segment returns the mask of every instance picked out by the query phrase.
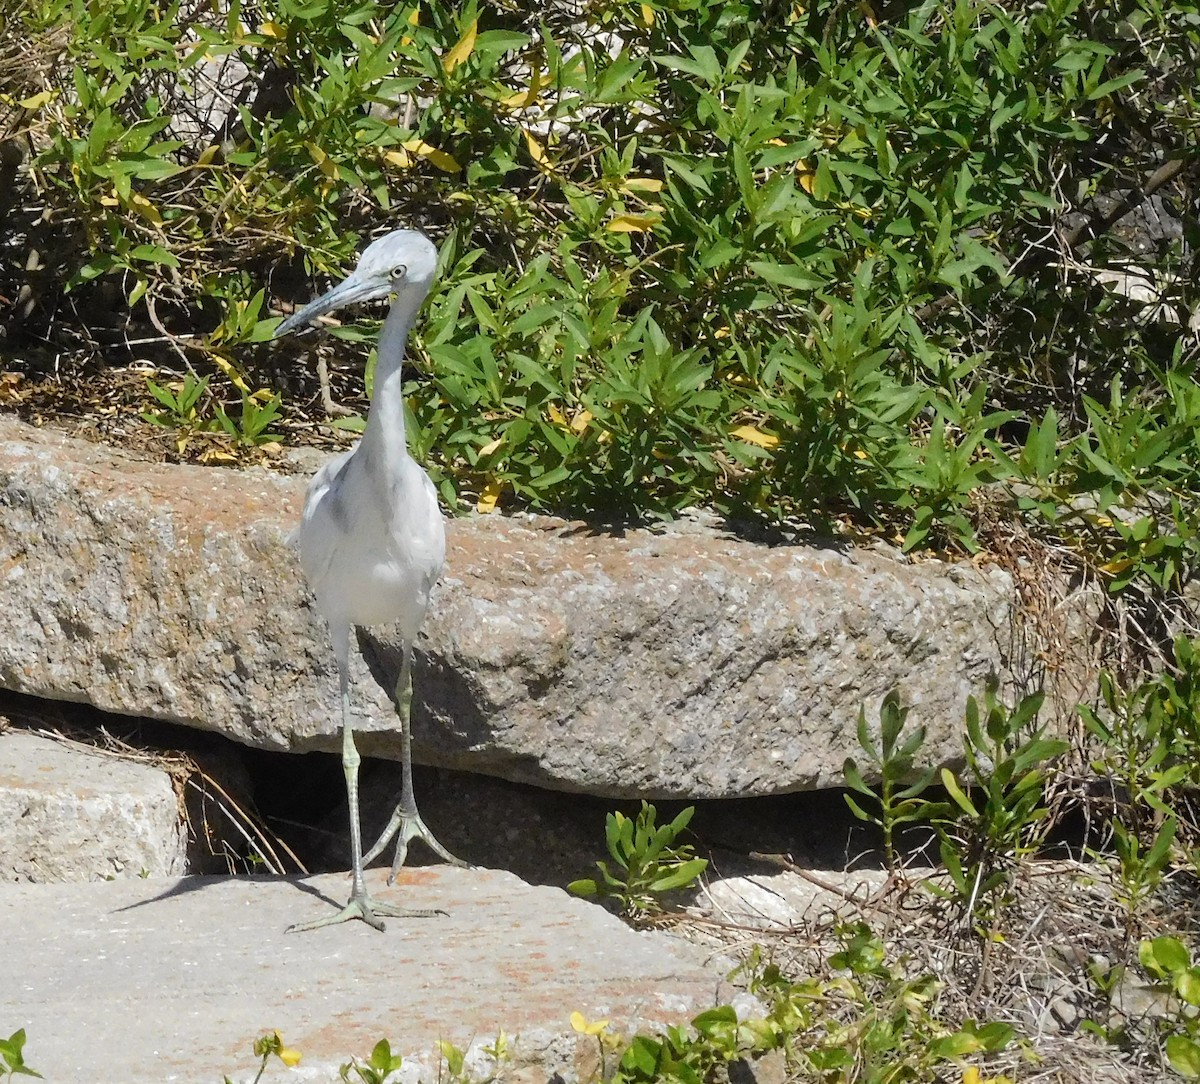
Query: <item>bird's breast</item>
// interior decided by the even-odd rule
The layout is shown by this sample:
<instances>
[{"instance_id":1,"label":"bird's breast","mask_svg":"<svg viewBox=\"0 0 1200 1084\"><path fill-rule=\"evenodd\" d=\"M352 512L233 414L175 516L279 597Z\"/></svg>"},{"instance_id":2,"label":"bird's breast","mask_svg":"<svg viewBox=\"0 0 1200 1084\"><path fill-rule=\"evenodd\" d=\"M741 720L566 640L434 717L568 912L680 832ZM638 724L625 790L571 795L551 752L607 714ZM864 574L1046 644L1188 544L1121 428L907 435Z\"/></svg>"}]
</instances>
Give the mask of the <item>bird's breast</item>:
<instances>
[{"instance_id":1,"label":"bird's breast","mask_svg":"<svg viewBox=\"0 0 1200 1084\"><path fill-rule=\"evenodd\" d=\"M299 531L301 564L322 612L331 621L339 619L358 626L400 622L406 637L415 637L428 604L430 592L443 567L445 547L444 525L431 483L424 474L402 479L381 494L377 485L357 485L353 474L341 473L319 491L314 483Z\"/></svg>"}]
</instances>

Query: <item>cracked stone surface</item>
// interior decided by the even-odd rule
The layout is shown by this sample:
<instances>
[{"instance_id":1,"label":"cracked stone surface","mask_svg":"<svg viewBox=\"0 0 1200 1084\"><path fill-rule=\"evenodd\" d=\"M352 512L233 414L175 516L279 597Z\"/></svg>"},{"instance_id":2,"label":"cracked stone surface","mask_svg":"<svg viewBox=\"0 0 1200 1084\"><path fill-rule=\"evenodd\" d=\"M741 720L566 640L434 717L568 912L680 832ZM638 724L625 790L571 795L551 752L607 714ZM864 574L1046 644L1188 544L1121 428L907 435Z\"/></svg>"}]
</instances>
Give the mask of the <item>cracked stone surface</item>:
<instances>
[{"instance_id":1,"label":"cracked stone surface","mask_svg":"<svg viewBox=\"0 0 1200 1084\"><path fill-rule=\"evenodd\" d=\"M551 888L529 886L506 872L437 868L403 871L396 887L385 887L386 871L368 871L369 891L414 907L445 909L446 915L410 920L390 919L382 935L359 921L301 934L284 934L285 925L317 916L343 903L350 885L343 874L304 879L191 877L56 885L0 884L0 946L7 978L0 986L0 1021L27 1030L26 1062L56 1084L146 1084L253 1079L258 1065L250 1050L254 1039L276 1028L303 1059L294 1071L274 1063L264 1080L330 1081L351 1055L366 1057L381 1037L407 1059L401 1080L435 1079L439 1038L469 1051L468 1067L486 1069L486 1048L502 1029L511 1043L513 1080L544 1080L556 1072L569 1083L592 1075L597 1040L574 1032L569 1021L574 1010L626 1034L683 1021L730 998L745 1011L754 1007L728 987L698 949L665 934L633 931L601 908Z\"/></svg>"},{"instance_id":2,"label":"cracked stone surface","mask_svg":"<svg viewBox=\"0 0 1200 1084\"><path fill-rule=\"evenodd\" d=\"M790 545L768 547L693 525L609 532L542 517L487 516L450 522L447 565L419 646L415 679L414 756L421 763L472 771L561 790L612 796L712 798L756 796L839 785L862 705L873 724L879 699L896 684L930 732L923 754L935 764L957 757L964 702L993 672L1007 674L1013 634L1013 585L1004 571L932 561L908 562L890 551ZM329 640L285 538L299 516L307 480L258 469L242 471L143 462L113 450L0 417L0 621L0 687L208 729L265 749L339 749L336 672ZM387 627L360 631L352 689L363 754L399 757L399 734L389 697L400 656Z\"/></svg>"}]
</instances>

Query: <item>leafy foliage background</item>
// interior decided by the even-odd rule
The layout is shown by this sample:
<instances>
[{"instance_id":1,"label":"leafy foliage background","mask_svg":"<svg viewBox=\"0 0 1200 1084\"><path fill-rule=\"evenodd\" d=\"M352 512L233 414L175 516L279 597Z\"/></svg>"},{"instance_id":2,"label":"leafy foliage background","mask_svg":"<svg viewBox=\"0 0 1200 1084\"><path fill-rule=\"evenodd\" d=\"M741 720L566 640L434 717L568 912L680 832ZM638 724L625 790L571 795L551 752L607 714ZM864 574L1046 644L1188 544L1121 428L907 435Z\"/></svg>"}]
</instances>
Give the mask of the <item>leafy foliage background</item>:
<instances>
[{"instance_id":1,"label":"leafy foliage background","mask_svg":"<svg viewBox=\"0 0 1200 1084\"><path fill-rule=\"evenodd\" d=\"M267 346L275 301L310 297L313 280L344 272L367 237L397 224L425 228L442 246L443 273L413 349L412 438L450 507L528 506L622 518L672 515L697 502L769 524L884 533L910 547L974 550L1017 524L1071 555L1116 591L1177 592L1196 567L1200 415L1196 72L1200 66L1200 9L1191 0L832 2L557 2L530 14L521 4L183 0L25 0L1 16L0 271L5 367L39 375L66 355L90 372L132 352L178 366L175 349L209 382L194 392L185 418L160 394L157 421L259 442L297 411L293 345ZM346 326L334 335L362 342L367 328Z\"/></svg>"}]
</instances>

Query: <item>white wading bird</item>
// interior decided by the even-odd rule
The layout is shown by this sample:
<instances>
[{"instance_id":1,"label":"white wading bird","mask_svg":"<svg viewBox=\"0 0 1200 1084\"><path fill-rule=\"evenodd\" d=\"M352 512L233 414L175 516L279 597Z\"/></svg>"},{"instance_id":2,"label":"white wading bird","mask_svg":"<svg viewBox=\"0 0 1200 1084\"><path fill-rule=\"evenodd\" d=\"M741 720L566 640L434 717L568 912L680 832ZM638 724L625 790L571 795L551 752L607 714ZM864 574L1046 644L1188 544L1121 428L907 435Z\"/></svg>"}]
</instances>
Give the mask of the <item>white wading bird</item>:
<instances>
[{"instance_id":1,"label":"white wading bird","mask_svg":"<svg viewBox=\"0 0 1200 1084\"><path fill-rule=\"evenodd\" d=\"M420 838L449 863L464 866L433 837L417 811L412 782L410 724L412 647L426 613L431 590L443 569L445 549L444 526L433 485L424 470L409 455L406 443L401 369L407 336L435 275L438 251L423 234L399 229L368 245L351 276L282 322L274 334L278 338L344 305L391 297L393 301L379 338L373 397L363 436L351 450L329 460L315 475L309 487L301 523L294 534L302 566L320 612L328 622L338 666L343 734L343 763L348 797L354 881L348 905L335 915L290 928L303 931L359 917L382 931L381 916L412 917L436 913L401 908L368 897L362 870L396 835L397 841L389 884L405 860L410 840ZM399 803L383 835L366 856L362 854L358 796L359 757L354 742L348 699L348 663L351 626L398 623L404 652L394 697L402 728L402 789Z\"/></svg>"}]
</instances>

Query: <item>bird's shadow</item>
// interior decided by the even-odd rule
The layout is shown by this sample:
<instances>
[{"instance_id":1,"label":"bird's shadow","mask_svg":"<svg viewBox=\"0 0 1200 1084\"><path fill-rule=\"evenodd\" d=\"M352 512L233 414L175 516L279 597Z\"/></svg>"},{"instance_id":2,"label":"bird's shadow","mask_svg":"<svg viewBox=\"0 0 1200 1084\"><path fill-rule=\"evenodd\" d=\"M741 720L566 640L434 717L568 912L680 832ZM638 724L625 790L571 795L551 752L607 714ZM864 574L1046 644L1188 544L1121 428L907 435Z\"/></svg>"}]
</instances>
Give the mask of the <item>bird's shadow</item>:
<instances>
[{"instance_id":1,"label":"bird's shadow","mask_svg":"<svg viewBox=\"0 0 1200 1084\"><path fill-rule=\"evenodd\" d=\"M335 899L314 885L297 876L280 876L258 877L206 875L194 875L181 878L171 887L156 895L116 909L111 913L118 914L139 909L145 906L164 902L170 899L182 896L234 880L241 882L251 882L258 880L277 882L282 881L294 887L300 891L332 906L340 906Z\"/></svg>"},{"instance_id":2,"label":"bird's shadow","mask_svg":"<svg viewBox=\"0 0 1200 1084\"><path fill-rule=\"evenodd\" d=\"M492 734L488 719L491 712L486 690L436 652L422 650L414 648L411 727L414 743L439 752L444 760L463 748L475 748L489 741ZM356 631L359 650L372 678L394 703L395 686L401 669L403 649L398 639L380 637L367 628L358 627Z\"/></svg>"}]
</instances>

